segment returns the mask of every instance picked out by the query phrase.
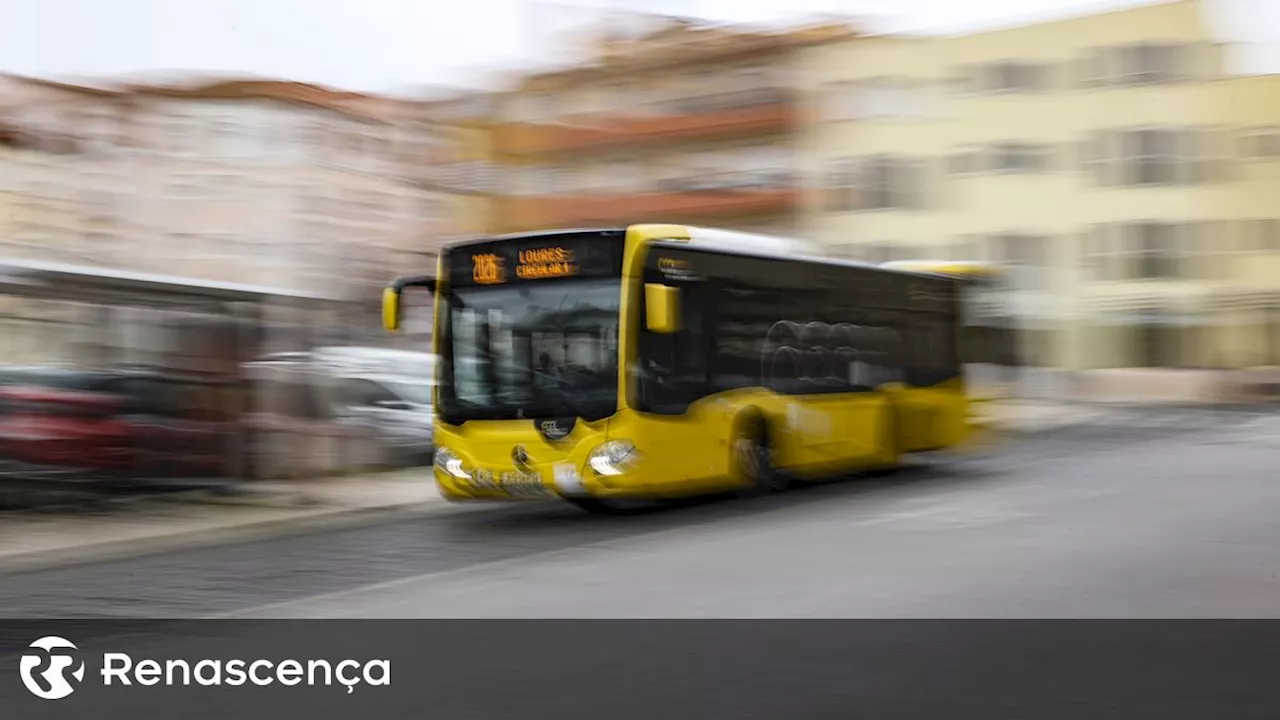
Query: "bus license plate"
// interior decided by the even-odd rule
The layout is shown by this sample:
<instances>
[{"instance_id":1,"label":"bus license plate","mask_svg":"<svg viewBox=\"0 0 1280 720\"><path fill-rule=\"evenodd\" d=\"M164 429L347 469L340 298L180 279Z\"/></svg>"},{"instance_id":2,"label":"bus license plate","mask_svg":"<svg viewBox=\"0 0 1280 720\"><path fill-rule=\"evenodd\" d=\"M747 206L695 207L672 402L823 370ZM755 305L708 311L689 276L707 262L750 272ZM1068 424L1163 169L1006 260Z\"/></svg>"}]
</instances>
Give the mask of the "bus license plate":
<instances>
[{"instance_id":1,"label":"bus license plate","mask_svg":"<svg viewBox=\"0 0 1280 720\"><path fill-rule=\"evenodd\" d=\"M540 474L528 472L505 472L500 475L500 486L504 492L514 495L538 495L545 494L546 490Z\"/></svg>"}]
</instances>

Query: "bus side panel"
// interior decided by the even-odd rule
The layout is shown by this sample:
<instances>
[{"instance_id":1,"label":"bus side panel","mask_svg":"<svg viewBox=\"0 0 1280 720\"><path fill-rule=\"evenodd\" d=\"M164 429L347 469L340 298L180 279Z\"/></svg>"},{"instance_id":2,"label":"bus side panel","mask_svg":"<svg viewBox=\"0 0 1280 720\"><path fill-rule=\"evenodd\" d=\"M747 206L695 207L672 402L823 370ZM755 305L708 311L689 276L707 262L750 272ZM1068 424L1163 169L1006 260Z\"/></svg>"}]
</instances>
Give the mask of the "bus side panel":
<instances>
[{"instance_id":1,"label":"bus side panel","mask_svg":"<svg viewBox=\"0 0 1280 720\"><path fill-rule=\"evenodd\" d=\"M646 432L663 433L662 442L691 456L708 469L689 472L690 482L720 461L727 466L734 419L748 411L765 415L777 466L805 474L886 464L897 461L887 400L874 386L892 361L874 349L898 317L884 285L893 276L864 268L816 267L812 262L743 256L693 248L661 246L645 262L644 282L657 282L680 289L681 331L665 337L646 332L642 303L627 318L637 330L635 370L628 379L636 383L635 397L641 407L659 409L674 421L650 414L655 425ZM707 443L722 445L718 460L704 460L698 452ZM663 368L664 381L646 380L650 366ZM725 408L723 413L703 411L706 406ZM890 309L866 307L877 302Z\"/></svg>"},{"instance_id":2,"label":"bus side panel","mask_svg":"<svg viewBox=\"0 0 1280 720\"><path fill-rule=\"evenodd\" d=\"M935 387L919 388L910 388L902 392L898 401L902 448L903 452L918 452L952 447L962 442L966 434L966 402L961 382L957 379Z\"/></svg>"},{"instance_id":3,"label":"bus side panel","mask_svg":"<svg viewBox=\"0 0 1280 720\"><path fill-rule=\"evenodd\" d=\"M963 374L959 345L961 328L959 283L952 279L904 276L903 282L905 290L902 328L905 389L897 394L901 430L900 441L903 452L929 451L953 446L962 441L966 417Z\"/></svg>"},{"instance_id":4,"label":"bus side panel","mask_svg":"<svg viewBox=\"0 0 1280 720\"><path fill-rule=\"evenodd\" d=\"M791 452L782 458L784 467L804 475L815 475L856 470L891 464L897 461L890 438L895 429L892 424L890 403L882 392L865 392L785 397L787 409L781 414L785 419Z\"/></svg>"},{"instance_id":5,"label":"bus side panel","mask_svg":"<svg viewBox=\"0 0 1280 720\"><path fill-rule=\"evenodd\" d=\"M809 442L822 451L807 458L808 471L851 470L890 465L898 461L897 423L891 393L880 388L899 379L901 360L902 289L890 274L859 267L814 265L806 272L806 284L811 293L807 301L807 319L788 340L810 358L797 383L800 393L813 386L822 392L799 396L804 415L825 412L828 422L801 427Z\"/></svg>"}]
</instances>

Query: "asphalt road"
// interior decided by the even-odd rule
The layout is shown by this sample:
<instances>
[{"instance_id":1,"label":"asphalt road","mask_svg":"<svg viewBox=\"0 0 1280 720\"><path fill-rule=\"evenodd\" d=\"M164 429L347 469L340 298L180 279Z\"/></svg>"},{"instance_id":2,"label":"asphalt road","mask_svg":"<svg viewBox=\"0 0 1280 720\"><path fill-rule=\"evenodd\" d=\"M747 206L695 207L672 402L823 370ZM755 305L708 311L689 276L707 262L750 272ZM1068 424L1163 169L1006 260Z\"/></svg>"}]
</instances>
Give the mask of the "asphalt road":
<instances>
[{"instance_id":1,"label":"asphalt road","mask_svg":"<svg viewBox=\"0 0 1280 720\"><path fill-rule=\"evenodd\" d=\"M1234 431L1225 423L1130 427L1099 422L1019 442L990 457L921 466L888 479L843 481L761 499L711 501L624 517L594 517L561 505L444 507L411 519L255 542L0 576L0 613L15 617L707 617L1280 617L1280 528L1275 509L1280 506L1280 446L1266 431Z\"/></svg>"}]
</instances>

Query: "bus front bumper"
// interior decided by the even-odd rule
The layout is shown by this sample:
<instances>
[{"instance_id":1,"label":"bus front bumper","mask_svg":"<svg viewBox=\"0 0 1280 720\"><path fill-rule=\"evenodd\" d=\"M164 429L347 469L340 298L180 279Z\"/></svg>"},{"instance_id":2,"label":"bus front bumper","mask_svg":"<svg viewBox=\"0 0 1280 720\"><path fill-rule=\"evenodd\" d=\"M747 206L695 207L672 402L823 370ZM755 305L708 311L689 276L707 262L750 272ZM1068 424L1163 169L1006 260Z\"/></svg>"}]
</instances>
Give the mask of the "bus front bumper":
<instances>
[{"instance_id":1,"label":"bus front bumper","mask_svg":"<svg viewBox=\"0 0 1280 720\"><path fill-rule=\"evenodd\" d=\"M618 468L588 459L584 462L563 462L552 465L531 467L522 472L511 469L458 469L456 474L438 464L433 467L434 480L442 497L451 501L511 501L568 498L629 499L653 499L652 483L638 467L630 466Z\"/></svg>"}]
</instances>

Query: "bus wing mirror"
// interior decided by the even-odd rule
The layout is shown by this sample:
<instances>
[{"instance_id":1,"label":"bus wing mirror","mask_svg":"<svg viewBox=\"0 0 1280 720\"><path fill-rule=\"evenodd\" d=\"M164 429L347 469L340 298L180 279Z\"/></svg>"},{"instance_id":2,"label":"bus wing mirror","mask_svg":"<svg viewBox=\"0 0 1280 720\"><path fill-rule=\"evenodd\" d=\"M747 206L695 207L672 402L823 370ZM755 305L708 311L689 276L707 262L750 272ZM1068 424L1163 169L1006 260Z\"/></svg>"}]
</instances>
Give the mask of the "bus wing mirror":
<instances>
[{"instance_id":1,"label":"bus wing mirror","mask_svg":"<svg viewBox=\"0 0 1280 720\"><path fill-rule=\"evenodd\" d=\"M666 334L676 333L679 329L679 289L659 284L645 284L646 329L655 333Z\"/></svg>"},{"instance_id":2,"label":"bus wing mirror","mask_svg":"<svg viewBox=\"0 0 1280 720\"><path fill-rule=\"evenodd\" d=\"M389 332L395 332L399 331L401 310L400 305L401 293L392 287L384 288L382 303L382 316L384 329Z\"/></svg>"},{"instance_id":3,"label":"bus wing mirror","mask_svg":"<svg viewBox=\"0 0 1280 720\"><path fill-rule=\"evenodd\" d=\"M435 278L428 276L399 277L392 282L390 286L384 289L382 301L382 316L384 328L389 332L396 332L400 329L402 310L402 297L404 289L410 287L423 287L434 293L436 286Z\"/></svg>"}]
</instances>

